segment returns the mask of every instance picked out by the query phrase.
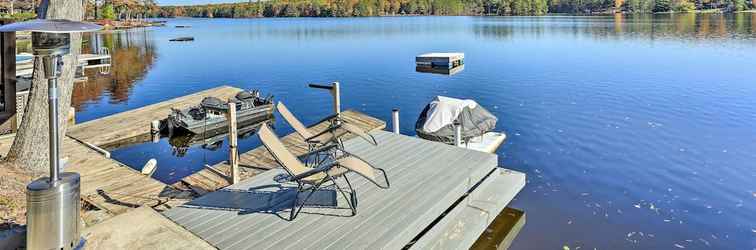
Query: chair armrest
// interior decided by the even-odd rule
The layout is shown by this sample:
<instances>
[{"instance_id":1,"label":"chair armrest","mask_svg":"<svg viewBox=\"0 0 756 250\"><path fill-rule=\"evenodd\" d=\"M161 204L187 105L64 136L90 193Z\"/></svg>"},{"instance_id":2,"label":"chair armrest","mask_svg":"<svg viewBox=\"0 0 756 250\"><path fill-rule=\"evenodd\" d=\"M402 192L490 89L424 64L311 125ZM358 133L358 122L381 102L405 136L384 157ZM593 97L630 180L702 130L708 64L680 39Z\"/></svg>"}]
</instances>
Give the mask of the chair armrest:
<instances>
[{"instance_id":1,"label":"chair armrest","mask_svg":"<svg viewBox=\"0 0 756 250\"><path fill-rule=\"evenodd\" d=\"M321 136L328 133L332 133L339 129L340 127L341 126L338 126L334 127L330 127L308 138L305 138L305 142L310 143L326 143L315 139ZM334 136L334 137L330 139L333 140L337 138L339 136Z\"/></svg>"},{"instance_id":2,"label":"chair armrest","mask_svg":"<svg viewBox=\"0 0 756 250\"><path fill-rule=\"evenodd\" d=\"M318 124L323 122L332 120L337 119L338 119L339 114L332 114L320 120L319 121L314 123L314 124Z\"/></svg>"},{"instance_id":3,"label":"chair armrest","mask_svg":"<svg viewBox=\"0 0 756 250\"><path fill-rule=\"evenodd\" d=\"M297 181L322 172L325 172L337 165L334 164L328 164L321 166L317 167L297 175L292 176L290 179L292 181Z\"/></svg>"},{"instance_id":4,"label":"chair armrest","mask_svg":"<svg viewBox=\"0 0 756 250\"><path fill-rule=\"evenodd\" d=\"M334 144L330 145L324 146L308 152L300 156L301 157L307 157L311 155L317 154L322 152L330 150L337 147L337 145L332 145Z\"/></svg>"}]
</instances>

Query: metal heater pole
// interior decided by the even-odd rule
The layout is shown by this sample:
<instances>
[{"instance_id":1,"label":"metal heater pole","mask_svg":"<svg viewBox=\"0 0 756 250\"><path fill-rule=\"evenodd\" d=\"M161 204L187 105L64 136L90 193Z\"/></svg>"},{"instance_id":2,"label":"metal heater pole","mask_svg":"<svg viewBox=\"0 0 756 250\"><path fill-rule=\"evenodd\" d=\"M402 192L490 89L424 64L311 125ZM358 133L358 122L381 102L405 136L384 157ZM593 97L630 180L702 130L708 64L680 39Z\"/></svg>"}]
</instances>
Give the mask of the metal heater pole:
<instances>
[{"instance_id":1,"label":"metal heater pole","mask_svg":"<svg viewBox=\"0 0 756 250\"><path fill-rule=\"evenodd\" d=\"M58 133L59 129L58 114L58 105L57 70L59 57L55 56L43 58L51 61L45 65L48 71L52 71L51 78L48 79L48 88L49 120L49 139L50 143L49 147L50 167L50 182L53 187L59 179L59 137Z\"/></svg>"}]
</instances>

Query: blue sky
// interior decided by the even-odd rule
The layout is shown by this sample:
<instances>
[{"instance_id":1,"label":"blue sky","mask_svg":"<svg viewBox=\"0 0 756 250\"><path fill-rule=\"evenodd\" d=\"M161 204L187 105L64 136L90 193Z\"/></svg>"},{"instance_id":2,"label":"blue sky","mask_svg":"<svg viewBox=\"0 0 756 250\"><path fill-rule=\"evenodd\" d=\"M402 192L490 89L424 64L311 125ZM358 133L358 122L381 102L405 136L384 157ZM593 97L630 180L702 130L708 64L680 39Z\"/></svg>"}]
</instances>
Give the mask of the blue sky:
<instances>
[{"instance_id":1,"label":"blue sky","mask_svg":"<svg viewBox=\"0 0 756 250\"><path fill-rule=\"evenodd\" d=\"M242 2L248 2L248 0L157 0L156 2L160 5L195 5L199 4L218 3Z\"/></svg>"}]
</instances>

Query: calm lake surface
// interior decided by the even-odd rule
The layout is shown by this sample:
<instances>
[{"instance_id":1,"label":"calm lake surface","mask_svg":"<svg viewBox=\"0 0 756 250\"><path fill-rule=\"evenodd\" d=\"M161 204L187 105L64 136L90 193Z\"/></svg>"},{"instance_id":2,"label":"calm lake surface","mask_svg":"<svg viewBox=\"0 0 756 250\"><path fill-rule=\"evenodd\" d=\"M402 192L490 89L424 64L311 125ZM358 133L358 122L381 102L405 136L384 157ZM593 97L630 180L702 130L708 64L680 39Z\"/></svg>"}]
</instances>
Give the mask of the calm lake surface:
<instances>
[{"instance_id":1,"label":"calm lake surface","mask_svg":"<svg viewBox=\"0 0 756 250\"><path fill-rule=\"evenodd\" d=\"M401 132L414 135L414 123L424 105L437 95L475 99L501 119L496 126L510 136L498 152L500 165L527 173L529 183L510 206L527 211L527 224L513 245L513 249L596 249L756 249L756 26L756 14L738 14L577 17L430 17L251 19L169 19L165 27L103 33L90 40L89 47L109 46L114 59L109 76L88 70L89 82L76 86L74 98L79 123L221 85L260 89L286 103L305 123L312 123L329 114L331 102L327 92L306 88L307 83L342 82L343 107L355 109L389 121L391 108L401 108ZM156 179L169 183L227 158L227 143L213 151L194 145L182 156L177 156L166 138L157 143L128 146L113 151L114 158L138 169L151 158L157 158L159 167ZM465 70L453 76L415 72L414 56L424 52L460 51L466 54ZM241 152L260 146L256 136L240 140ZM277 134L284 135L293 131L280 118L276 120ZM179 43L167 41L180 36L195 36L194 42ZM173 25L192 25L187 29L176 29Z\"/></svg>"}]
</instances>

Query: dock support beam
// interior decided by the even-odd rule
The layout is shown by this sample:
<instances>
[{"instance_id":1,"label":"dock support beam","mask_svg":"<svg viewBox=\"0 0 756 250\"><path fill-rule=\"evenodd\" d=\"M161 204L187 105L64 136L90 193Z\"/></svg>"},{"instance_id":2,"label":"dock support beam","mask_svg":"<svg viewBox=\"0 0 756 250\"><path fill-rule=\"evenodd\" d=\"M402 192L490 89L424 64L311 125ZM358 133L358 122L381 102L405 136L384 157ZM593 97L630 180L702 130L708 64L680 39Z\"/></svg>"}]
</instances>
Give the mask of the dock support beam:
<instances>
[{"instance_id":1,"label":"dock support beam","mask_svg":"<svg viewBox=\"0 0 756 250\"><path fill-rule=\"evenodd\" d=\"M153 143L155 143L159 142L160 134L160 121L158 120L154 120L152 121L151 122L151 138Z\"/></svg>"},{"instance_id":2,"label":"dock support beam","mask_svg":"<svg viewBox=\"0 0 756 250\"><path fill-rule=\"evenodd\" d=\"M228 110L227 117L229 129L229 164L231 167L231 184L235 184L239 183L240 179L239 172L238 155L237 140L237 130L236 103L232 101L228 101Z\"/></svg>"},{"instance_id":3,"label":"dock support beam","mask_svg":"<svg viewBox=\"0 0 756 250\"><path fill-rule=\"evenodd\" d=\"M461 123L457 120L455 120L453 124L454 128L454 145L457 146L461 146L462 144L462 128Z\"/></svg>"},{"instance_id":4,"label":"dock support beam","mask_svg":"<svg viewBox=\"0 0 756 250\"><path fill-rule=\"evenodd\" d=\"M398 108L394 108L392 111L392 128L394 133L396 134L400 134L399 117L399 110Z\"/></svg>"},{"instance_id":5,"label":"dock support beam","mask_svg":"<svg viewBox=\"0 0 756 250\"><path fill-rule=\"evenodd\" d=\"M335 114L339 115L341 112L340 92L340 83L338 82L333 82L332 85L333 86L332 93L334 99L333 104L334 102L334 110Z\"/></svg>"}]
</instances>

